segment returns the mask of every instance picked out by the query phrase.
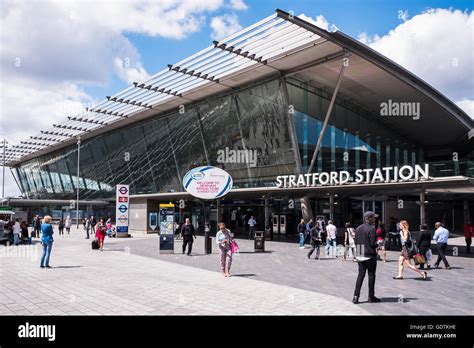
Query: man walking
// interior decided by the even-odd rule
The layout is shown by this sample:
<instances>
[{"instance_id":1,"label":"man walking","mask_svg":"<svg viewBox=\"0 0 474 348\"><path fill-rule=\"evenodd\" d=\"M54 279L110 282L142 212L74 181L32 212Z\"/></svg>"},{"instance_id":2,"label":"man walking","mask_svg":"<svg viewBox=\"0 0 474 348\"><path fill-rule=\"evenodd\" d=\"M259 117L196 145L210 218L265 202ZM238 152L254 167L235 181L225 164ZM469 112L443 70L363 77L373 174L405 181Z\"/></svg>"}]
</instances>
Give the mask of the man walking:
<instances>
[{"instance_id":1,"label":"man walking","mask_svg":"<svg viewBox=\"0 0 474 348\"><path fill-rule=\"evenodd\" d=\"M326 245L326 256L330 255L329 249L330 250L332 244L333 252L333 256L336 257L337 255L337 240L336 242L337 234L337 227L334 225L332 220L328 220L328 224L326 227L327 236Z\"/></svg>"},{"instance_id":2,"label":"man walking","mask_svg":"<svg viewBox=\"0 0 474 348\"><path fill-rule=\"evenodd\" d=\"M316 254L315 259L319 259L320 257L320 252L321 238L320 231L318 225L317 225L311 230L310 239L311 249L307 255L308 259L310 259L313 252L316 250Z\"/></svg>"},{"instance_id":3,"label":"man walking","mask_svg":"<svg viewBox=\"0 0 474 348\"><path fill-rule=\"evenodd\" d=\"M436 222L435 225L435 232L433 238L436 242L437 244L438 256L437 260L435 264L435 268L439 268L439 265L441 261L442 260L445 266L445 269L451 269L451 268L446 258L445 254L446 252L449 235L449 231L445 228L444 228L440 222Z\"/></svg>"},{"instance_id":4,"label":"man walking","mask_svg":"<svg viewBox=\"0 0 474 348\"><path fill-rule=\"evenodd\" d=\"M467 221L464 227L464 233L466 245L466 253L469 254L470 252L470 248L472 241L472 237L474 234L474 227L471 223L471 221Z\"/></svg>"},{"instance_id":5,"label":"man walking","mask_svg":"<svg viewBox=\"0 0 474 348\"><path fill-rule=\"evenodd\" d=\"M38 214L36 216L33 222L33 225L35 237L36 237L40 238L41 224L41 219Z\"/></svg>"},{"instance_id":6,"label":"man walking","mask_svg":"<svg viewBox=\"0 0 474 348\"><path fill-rule=\"evenodd\" d=\"M360 293L366 271L368 272L369 282L369 293L368 302L371 303L380 302L379 298L375 297L375 283L377 262L376 257L377 239L375 225L375 221L378 216L371 211L364 212L364 223L357 228L355 234L355 242L358 252L363 250L363 257L360 256L357 258L358 262L358 275L353 300L353 304L359 304Z\"/></svg>"},{"instance_id":7,"label":"man walking","mask_svg":"<svg viewBox=\"0 0 474 348\"><path fill-rule=\"evenodd\" d=\"M194 227L190 222L190 218L186 218L184 223L181 228L181 232L183 239L182 253L184 254L186 250L186 246L188 245L188 250L187 255L190 256L192 251L193 237L196 238Z\"/></svg>"},{"instance_id":8,"label":"man walking","mask_svg":"<svg viewBox=\"0 0 474 348\"><path fill-rule=\"evenodd\" d=\"M255 227L257 223L253 216L252 215L248 221L249 229L249 234L248 239L250 240L254 235L255 231Z\"/></svg>"}]
</instances>

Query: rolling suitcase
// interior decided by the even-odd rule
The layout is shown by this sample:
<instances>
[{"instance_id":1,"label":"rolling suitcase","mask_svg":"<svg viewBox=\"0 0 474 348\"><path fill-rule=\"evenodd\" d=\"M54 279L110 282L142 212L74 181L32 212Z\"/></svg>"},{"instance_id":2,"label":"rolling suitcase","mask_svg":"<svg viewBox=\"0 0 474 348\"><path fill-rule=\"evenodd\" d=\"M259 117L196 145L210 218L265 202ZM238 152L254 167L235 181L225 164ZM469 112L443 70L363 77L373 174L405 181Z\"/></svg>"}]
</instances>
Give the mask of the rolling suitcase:
<instances>
[{"instance_id":1,"label":"rolling suitcase","mask_svg":"<svg viewBox=\"0 0 474 348\"><path fill-rule=\"evenodd\" d=\"M96 239L92 241L92 249L97 250L95 249L99 249L99 243L97 239Z\"/></svg>"}]
</instances>

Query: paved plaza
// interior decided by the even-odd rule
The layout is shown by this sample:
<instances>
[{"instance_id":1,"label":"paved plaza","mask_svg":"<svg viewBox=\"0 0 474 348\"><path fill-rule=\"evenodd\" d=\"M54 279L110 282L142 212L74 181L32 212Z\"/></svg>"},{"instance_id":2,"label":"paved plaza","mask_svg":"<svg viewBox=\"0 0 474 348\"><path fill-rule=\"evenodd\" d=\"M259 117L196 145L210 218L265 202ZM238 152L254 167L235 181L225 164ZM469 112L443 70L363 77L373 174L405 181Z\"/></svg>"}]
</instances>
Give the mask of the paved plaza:
<instances>
[{"instance_id":1,"label":"paved plaza","mask_svg":"<svg viewBox=\"0 0 474 348\"><path fill-rule=\"evenodd\" d=\"M415 272L406 270L404 281L392 280L396 273L398 253L389 251L389 263L378 262L376 295L382 298L382 303L367 304L367 278L364 284L360 306L350 303L357 274L357 264L350 261L342 261L331 258L308 260L306 256L308 249L300 250L295 242L266 242L266 253L253 253L253 241L238 240L242 252L234 256L233 277L225 279L220 272L216 246L213 242L213 255L204 255L203 236L196 240L192 256L181 255L181 241L175 243L175 254L160 255L158 251L159 239L157 235L136 234L133 238L123 239L107 238L103 252L91 249L91 241L84 239L84 233L81 229L63 237L56 236L51 259L52 269L40 269L39 264L41 249L38 240L31 246L0 246L0 315L161 315L345 315L368 315L372 314L391 315L464 315L474 313L472 286L474 259L462 256L447 256L454 269L449 271L441 269L429 271L429 280L423 282ZM449 242L459 243L460 238Z\"/></svg>"}]
</instances>

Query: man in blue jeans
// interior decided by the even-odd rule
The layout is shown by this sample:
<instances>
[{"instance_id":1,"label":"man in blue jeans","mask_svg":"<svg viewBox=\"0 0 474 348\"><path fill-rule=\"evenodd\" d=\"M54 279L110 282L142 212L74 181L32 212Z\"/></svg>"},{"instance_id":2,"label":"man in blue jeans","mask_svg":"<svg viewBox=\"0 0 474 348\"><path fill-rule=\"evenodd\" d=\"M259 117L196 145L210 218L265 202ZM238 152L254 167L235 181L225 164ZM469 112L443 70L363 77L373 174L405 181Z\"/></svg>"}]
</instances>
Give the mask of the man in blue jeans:
<instances>
[{"instance_id":1,"label":"man in blue jeans","mask_svg":"<svg viewBox=\"0 0 474 348\"><path fill-rule=\"evenodd\" d=\"M301 219L301 220L297 227L297 230L299 234L299 247L302 249L304 249L304 243L305 239L306 227L304 220L305 219Z\"/></svg>"},{"instance_id":2,"label":"man in blue jeans","mask_svg":"<svg viewBox=\"0 0 474 348\"><path fill-rule=\"evenodd\" d=\"M51 268L49 265L49 261L53 243L53 228L51 224L52 219L51 216L44 216L44 222L41 226L42 233L42 237L41 239L43 251L41 259L40 268Z\"/></svg>"},{"instance_id":3,"label":"man in blue jeans","mask_svg":"<svg viewBox=\"0 0 474 348\"><path fill-rule=\"evenodd\" d=\"M337 243L336 239L337 235L337 227L334 225L332 220L328 220L328 224L326 227L327 236L326 243L326 256L330 256L330 249L332 245L333 251L333 257L339 256L337 254Z\"/></svg>"}]
</instances>

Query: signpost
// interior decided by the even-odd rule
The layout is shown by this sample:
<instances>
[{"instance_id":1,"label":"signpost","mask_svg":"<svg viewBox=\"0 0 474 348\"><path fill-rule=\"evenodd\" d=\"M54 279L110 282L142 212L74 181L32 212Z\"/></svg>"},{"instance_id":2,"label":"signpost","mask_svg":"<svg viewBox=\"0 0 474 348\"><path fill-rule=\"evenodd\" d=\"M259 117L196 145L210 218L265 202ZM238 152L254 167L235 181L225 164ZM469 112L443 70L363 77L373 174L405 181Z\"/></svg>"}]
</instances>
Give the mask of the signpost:
<instances>
[{"instance_id":1,"label":"signpost","mask_svg":"<svg viewBox=\"0 0 474 348\"><path fill-rule=\"evenodd\" d=\"M158 214L156 212L153 212L149 213L149 226L154 232L158 226Z\"/></svg>"},{"instance_id":2,"label":"signpost","mask_svg":"<svg viewBox=\"0 0 474 348\"><path fill-rule=\"evenodd\" d=\"M160 238L160 254L165 253L174 253L174 237L175 231L174 216L175 204L160 204L159 207ZM151 221L151 217L152 213L150 216Z\"/></svg>"},{"instance_id":3,"label":"signpost","mask_svg":"<svg viewBox=\"0 0 474 348\"><path fill-rule=\"evenodd\" d=\"M193 169L186 174L183 179L183 186L185 190L193 196L203 200L204 219L205 253L209 254L212 253L211 231L210 229L208 215L208 210L206 206L206 200L218 199L224 196L232 189L233 181L231 176L227 172L220 168L209 166L201 166Z\"/></svg>"},{"instance_id":4,"label":"signpost","mask_svg":"<svg viewBox=\"0 0 474 348\"><path fill-rule=\"evenodd\" d=\"M120 184L116 186L116 233L117 237L128 237L129 227L129 185Z\"/></svg>"}]
</instances>

